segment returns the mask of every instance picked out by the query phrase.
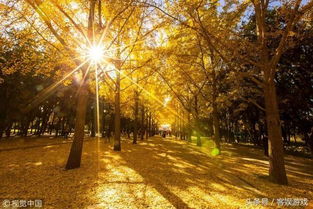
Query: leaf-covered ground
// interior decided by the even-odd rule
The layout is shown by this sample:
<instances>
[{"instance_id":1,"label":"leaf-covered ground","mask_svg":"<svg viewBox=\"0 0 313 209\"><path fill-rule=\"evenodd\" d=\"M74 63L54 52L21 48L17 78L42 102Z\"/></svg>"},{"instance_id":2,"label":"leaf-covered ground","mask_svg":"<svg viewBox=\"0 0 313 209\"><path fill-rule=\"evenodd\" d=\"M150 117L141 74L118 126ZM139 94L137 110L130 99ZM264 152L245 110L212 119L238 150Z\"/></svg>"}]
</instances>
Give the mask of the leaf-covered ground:
<instances>
[{"instance_id":1,"label":"leaf-covered ground","mask_svg":"<svg viewBox=\"0 0 313 209\"><path fill-rule=\"evenodd\" d=\"M165 139L158 137L153 137L148 140L141 141L136 146L127 140L123 140L121 152L113 152L110 144L102 140L87 140L84 145L81 168L67 171L63 169L71 146L66 140L45 138L5 142L0 142L0 199L43 199L45 208L55 208L59 209L72 208L86 208L90 209L99 208L220 208L274 208L278 207L275 201L271 207L273 198L307 198L311 204L305 208L313 208L313 160L290 156L286 156L286 164L289 181L289 186L280 186L270 183L267 178L268 162L260 150L241 146L223 145L223 154L216 157L212 156L210 148L200 148L186 142L171 138ZM269 202L267 206L246 204L248 198L268 198Z\"/></svg>"}]
</instances>

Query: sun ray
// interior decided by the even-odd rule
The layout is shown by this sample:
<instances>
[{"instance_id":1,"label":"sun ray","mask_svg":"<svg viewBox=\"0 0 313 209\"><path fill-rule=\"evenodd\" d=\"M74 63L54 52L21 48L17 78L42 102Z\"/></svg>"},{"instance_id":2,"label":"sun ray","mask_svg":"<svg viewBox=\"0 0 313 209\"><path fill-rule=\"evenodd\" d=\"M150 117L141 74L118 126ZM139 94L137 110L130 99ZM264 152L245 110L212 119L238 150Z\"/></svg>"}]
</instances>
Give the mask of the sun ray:
<instances>
[{"instance_id":1,"label":"sun ray","mask_svg":"<svg viewBox=\"0 0 313 209\"><path fill-rule=\"evenodd\" d=\"M63 77L62 79L54 83L45 89L43 90L38 94L35 97L27 106L25 111L27 111L31 109L35 106L36 106L48 97L49 97L53 90L57 87L70 76L79 69L90 60L87 59L74 69Z\"/></svg>"},{"instance_id":2,"label":"sun ray","mask_svg":"<svg viewBox=\"0 0 313 209\"><path fill-rule=\"evenodd\" d=\"M138 83L128 76L126 74L122 73L122 71L116 68L114 69L120 73L120 74L128 79L135 85L139 88L150 97L156 101L162 106L166 109L167 109L172 113L181 119L185 121L187 120L184 118L174 110L168 106L164 106L164 101L163 101L158 98L153 94L140 85ZM110 63L106 61L108 64Z\"/></svg>"},{"instance_id":3,"label":"sun ray","mask_svg":"<svg viewBox=\"0 0 313 209\"><path fill-rule=\"evenodd\" d=\"M95 65L95 72L96 88L96 103L97 119L97 134L99 138L100 135L100 120L99 111L100 113L99 108L99 87L98 72L98 65Z\"/></svg>"},{"instance_id":4,"label":"sun ray","mask_svg":"<svg viewBox=\"0 0 313 209\"><path fill-rule=\"evenodd\" d=\"M110 25L111 25L111 21L109 21L106 25L106 26L100 37L98 44L101 44L102 43L103 39L107 32Z\"/></svg>"},{"instance_id":5,"label":"sun ray","mask_svg":"<svg viewBox=\"0 0 313 209\"><path fill-rule=\"evenodd\" d=\"M91 62L90 62L86 70L86 74L85 72L83 79L80 81L80 85L79 88L81 88L83 84L84 83L87 76L91 67ZM80 91L77 91L76 95L78 95L78 92Z\"/></svg>"}]
</instances>

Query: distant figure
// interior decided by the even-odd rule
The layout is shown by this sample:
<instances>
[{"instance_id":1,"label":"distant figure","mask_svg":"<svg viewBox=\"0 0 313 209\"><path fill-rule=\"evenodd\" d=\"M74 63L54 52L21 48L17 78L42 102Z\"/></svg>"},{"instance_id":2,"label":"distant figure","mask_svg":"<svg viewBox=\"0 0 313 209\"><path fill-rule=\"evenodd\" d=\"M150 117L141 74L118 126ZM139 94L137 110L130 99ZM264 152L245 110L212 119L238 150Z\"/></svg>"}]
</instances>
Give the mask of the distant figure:
<instances>
[{"instance_id":1,"label":"distant figure","mask_svg":"<svg viewBox=\"0 0 313 209\"><path fill-rule=\"evenodd\" d=\"M162 133L162 137L165 138L166 138L166 133L167 135L166 131L163 131Z\"/></svg>"},{"instance_id":2,"label":"distant figure","mask_svg":"<svg viewBox=\"0 0 313 209\"><path fill-rule=\"evenodd\" d=\"M68 124L66 124L64 130L64 138L67 139L69 134L70 134L70 128Z\"/></svg>"}]
</instances>

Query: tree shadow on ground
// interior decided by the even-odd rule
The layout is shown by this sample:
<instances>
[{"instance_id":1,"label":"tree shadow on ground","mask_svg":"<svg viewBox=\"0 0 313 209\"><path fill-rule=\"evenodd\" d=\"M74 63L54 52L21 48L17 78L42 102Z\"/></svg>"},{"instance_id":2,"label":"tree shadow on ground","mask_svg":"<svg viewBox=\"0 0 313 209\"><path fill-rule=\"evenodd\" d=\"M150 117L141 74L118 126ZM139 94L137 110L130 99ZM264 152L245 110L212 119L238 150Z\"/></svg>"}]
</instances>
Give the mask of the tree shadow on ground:
<instances>
[{"instance_id":1,"label":"tree shadow on ground","mask_svg":"<svg viewBox=\"0 0 313 209\"><path fill-rule=\"evenodd\" d=\"M225 145L224 147L228 152L231 148L231 152L235 154L236 158L232 158L232 156L225 156L221 159L226 166L230 167L234 164L240 164L242 168L247 168L240 171L244 173L255 175L269 181L268 174L268 166L269 168L268 158L264 155L262 150L257 149L253 149L240 146ZM286 171L289 181L289 185L295 189L313 191L313 160L289 155L285 155L285 163ZM237 170L236 168L231 168L230 171L233 172ZM252 168L250 172L248 168Z\"/></svg>"},{"instance_id":2,"label":"tree shadow on ground","mask_svg":"<svg viewBox=\"0 0 313 209\"><path fill-rule=\"evenodd\" d=\"M134 145L127 150L120 153L120 156L127 162L127 166L133 169L144 178L147 183L151 185L176 208L207 207L214 205L226 205L231 206L237 204L228 200L241 200L237 203L240 204L249 196L263 196L266 195L256 189L248 183L235 175L226 171L222 164L218 161L214 162L215 158L211 158L207 155L185 144L185 142L166 140L154 136L153 140L149 140L138 145ZM220 196L227 197L224 201ZM140 158L134 158L137 156L143 156ZM143 169L142 163L146 169Z\"/></svg>"},{"instance_id":3,"label":"tree shadow on ground","mask_svg":"<svg viewBox=\"0 0 313 209\"><path fill-rule=\"evenodd\" d=\"M226 147L226 151L233 153L231 157L222 155L217 157L209 156L196 147L191 146L185 142L177 140L154 137L154 138L140 144L131 146L128 150L121 152L120 156L127 162L127 166L133 169L143 177L148 184L150 184L176 208L184 208L202 206L214 206L215 204L227 206L232 206L237 204L232 201L237 200L239 206L247 198L261 197L278 198L284 193L271 193L271 188L276 188L272 191L283 191L287 187L273 184L265 178L259 178L267 173L268 165L267 159L262 154L246 148ZM298 189L288 193L288 196L297 195L299 191L308 188L310 184L300 178L306 178L308 173L307 170L309 166L305 164L304 168L293 164L287 171L290 176L291 187ZM298 176L295 180L291 175L294 175L294 170L303 172L305 175ZM135 160L134 156L141 156L143 157ZM287 166L293 162L287 159ZM146 169L142 169L142 164L144 164ZM220 196L226 197L224 201ZM196 199L197 203L191 200ZM303 184L307 185L303 189Z\"/></svg>"}]
</instances>

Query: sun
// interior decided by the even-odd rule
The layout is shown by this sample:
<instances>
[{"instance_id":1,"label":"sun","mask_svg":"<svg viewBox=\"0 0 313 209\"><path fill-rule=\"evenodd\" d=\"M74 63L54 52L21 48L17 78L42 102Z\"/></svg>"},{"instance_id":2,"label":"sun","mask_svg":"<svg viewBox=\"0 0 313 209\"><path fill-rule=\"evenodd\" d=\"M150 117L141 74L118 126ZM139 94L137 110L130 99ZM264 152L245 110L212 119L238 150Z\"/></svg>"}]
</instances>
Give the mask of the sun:
<instances>
[{"instance_id":1,"label":"sun","mask_svg":"<svg viewBox=\"0 0 313 209\"><path fill-rule=\"evenodd\" d=\"M91 46L88 50L87 56L94 62L97 63L103 58L104 52L103 48L99 46Z\"/></svg>"}]
</instances>

